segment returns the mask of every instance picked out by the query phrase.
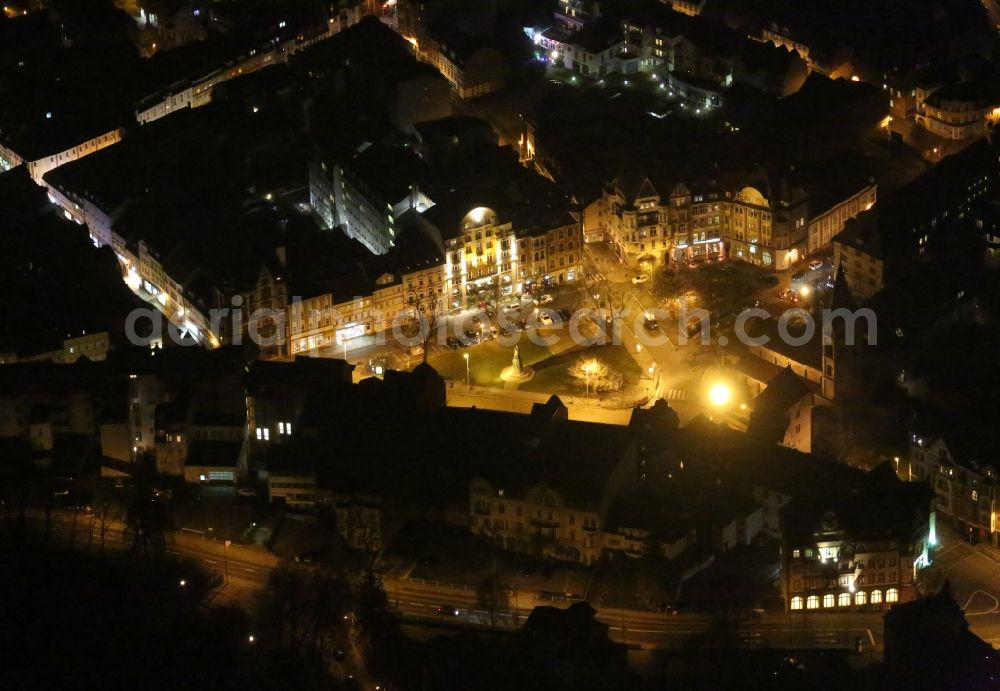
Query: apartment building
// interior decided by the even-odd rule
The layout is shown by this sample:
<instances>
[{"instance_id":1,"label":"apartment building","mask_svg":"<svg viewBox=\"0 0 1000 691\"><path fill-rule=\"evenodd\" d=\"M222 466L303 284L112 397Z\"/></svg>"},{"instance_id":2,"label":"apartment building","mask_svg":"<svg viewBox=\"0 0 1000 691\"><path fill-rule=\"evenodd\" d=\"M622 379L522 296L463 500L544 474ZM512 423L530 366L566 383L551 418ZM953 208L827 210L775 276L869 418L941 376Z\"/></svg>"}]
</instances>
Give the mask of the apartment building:
<instances>
[{"instance_id":1,"label":"apartment building","mask_svg":"<svg viewBox=\"0 0 1000 691\"><path fill-rule=\"evenodd\" d=\"M766 179L756 187L748 185L732 189L714 182L655 186L649 178L637 178L631 182L619 178L605 189L601 203L606 210L591 210L591 218L606 218L609 243L622 260L649 264L672 263L695 263L730 257L780 270L786 270L803 256L809 200L802 190L781 180L772 191ZM768 197L758 187L768 190Z\"/></svg>"},{"instance_id":2,"label":"apartment building","mask_svg":"<svg viewBox=\"0 0 1000 691\"><path fill-rule=\"evenodd\" d=\"M787 611L809 613L878 609L919 597L915 586L917 570L929 564L936 541L932 491L924 484L899 482L889 465L870 471L877 475L855 492L836 495L836 488L831 488L831 497L815 506L789 505L782 511L783 533L781 552L781 584Z\"/></svg>"}]
</instances>

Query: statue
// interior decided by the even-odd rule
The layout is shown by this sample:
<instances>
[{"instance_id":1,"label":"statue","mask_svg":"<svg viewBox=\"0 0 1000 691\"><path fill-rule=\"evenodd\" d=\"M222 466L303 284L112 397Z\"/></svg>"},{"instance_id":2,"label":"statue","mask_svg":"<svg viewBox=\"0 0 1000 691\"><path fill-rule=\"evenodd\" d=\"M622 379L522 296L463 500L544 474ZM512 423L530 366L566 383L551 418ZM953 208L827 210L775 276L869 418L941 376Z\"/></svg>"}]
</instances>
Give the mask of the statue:
<instances>
[{"instance_id":1,"label":"statue","mask_svg":"<svg viewBox=\"0 0 1000 691\"><path fill-rule=\"evenodd\" d=\"M529 366L523 366L521 359L519 347L515 344L513 355L512 364L502 370L500 377L504 382L511 382L515 384L527 381L533 377L534 373L533 369Z\"/></svg>"}]
</instances>

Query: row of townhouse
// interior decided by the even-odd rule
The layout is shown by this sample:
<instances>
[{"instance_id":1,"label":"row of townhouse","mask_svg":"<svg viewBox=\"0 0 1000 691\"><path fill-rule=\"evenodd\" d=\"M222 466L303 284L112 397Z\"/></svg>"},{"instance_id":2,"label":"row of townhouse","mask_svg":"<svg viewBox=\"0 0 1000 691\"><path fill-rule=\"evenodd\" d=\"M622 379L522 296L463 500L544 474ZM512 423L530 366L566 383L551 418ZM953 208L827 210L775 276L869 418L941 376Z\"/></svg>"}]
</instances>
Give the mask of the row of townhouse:
<instances>
[{"instance_id":1,"label":"row of townhouse","mask_svg":"<svg viewBox=\"0 0 1000 691\"><path fill-rule=\"evenodd\" d=\"M303 27L297 32L290 34L283 22L279 24L276 31L279 35L226 60L224 64L202 68L199 72L148 96L138 103L135 110L135 118L141 124L146 124L185 108L197 108L210 102L214 90L218 85L270 66L286 62L290 56L332 36L347 28L356 24L365 16L366 7L363 3L349 2L340 7L332 7L329 16L322 23Z\"/></svg>"}]
</instances>

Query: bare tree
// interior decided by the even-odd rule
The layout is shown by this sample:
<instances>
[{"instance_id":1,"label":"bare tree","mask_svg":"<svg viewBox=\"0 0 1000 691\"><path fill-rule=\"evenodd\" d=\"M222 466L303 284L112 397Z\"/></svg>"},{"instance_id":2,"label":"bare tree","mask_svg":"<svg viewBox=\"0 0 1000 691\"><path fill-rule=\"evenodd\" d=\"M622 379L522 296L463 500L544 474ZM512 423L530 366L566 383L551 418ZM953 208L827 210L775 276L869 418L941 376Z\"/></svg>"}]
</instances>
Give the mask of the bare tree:
<instances>
[{"instance_id":1,"label":"bare tree","mask_svg":"<svg viewBox=\"0 0 1000 691\"><path fill-rule=\"evenodd\" d=\"M610 317L610 334L613 343L621 323L627 314L627 307L628 301L637 295L638 290L625 286L613 286L609 285L607 288L607 301Z\"/></svg>"},{"instance_id":2,"label":"bare tree","mask_svg":"<svg viewBox=\"0 0 1000 691\"><path fill-rule=\"evenodd\" d=\"M413 311L414 326L416 330L415 335L419 335L422 348L423 363L427 363L429 352L429 347L440 327L439 311L440 307L438 297L431 295L420 297L411 292L407 300L407 304Z\"/></svg>"}]
</instances>

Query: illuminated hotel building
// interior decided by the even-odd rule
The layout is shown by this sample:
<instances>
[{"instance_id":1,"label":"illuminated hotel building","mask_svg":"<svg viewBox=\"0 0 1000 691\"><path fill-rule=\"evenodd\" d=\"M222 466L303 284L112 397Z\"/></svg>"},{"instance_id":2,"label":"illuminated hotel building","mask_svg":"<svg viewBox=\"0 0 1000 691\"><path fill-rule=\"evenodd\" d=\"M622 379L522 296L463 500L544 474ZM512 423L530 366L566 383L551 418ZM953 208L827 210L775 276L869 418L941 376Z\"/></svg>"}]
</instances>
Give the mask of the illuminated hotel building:
<instances>
[{"instance_id":1,"label":"illuminated hotel building","mask_svg":"<svg viewBox=\"0 0 1000 691\"><path fill-rule=\"evenodd\" d=\"M445 246L445 277L453 308L475 303L478 291L493 290L498 298L519 293L533 283L557 283L574 282L582 276L583 240L581 223L567 212L563 218L529 228L515 228L512 221L502 221L495 210L485 207L475 207L463 217L459 234L447 240Z\"/></svg>"}]
</instances>

